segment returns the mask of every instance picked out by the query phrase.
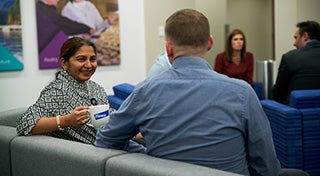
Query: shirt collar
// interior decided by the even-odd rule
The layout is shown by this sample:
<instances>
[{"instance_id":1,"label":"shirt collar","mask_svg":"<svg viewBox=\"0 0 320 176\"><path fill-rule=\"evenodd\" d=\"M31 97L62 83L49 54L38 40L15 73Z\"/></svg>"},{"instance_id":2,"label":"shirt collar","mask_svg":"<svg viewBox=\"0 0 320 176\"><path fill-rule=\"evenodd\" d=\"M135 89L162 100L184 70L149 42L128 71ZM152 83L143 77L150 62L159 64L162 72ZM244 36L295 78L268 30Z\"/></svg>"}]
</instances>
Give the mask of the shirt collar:
<instances>
[{"instance_id":1,"label":"shirt collar","mask_svg":"<svg viewBox=\"0 0 320 176\"><path fill-rule=\"evenodd\" d=\"M212 69L212 68L208 62L204 59L199 57L187 56L182 56L177 58L176 58L173 62L172 66L176 68L180 67L197 68L205 68L213 70Z\"/></svg>"},{"instance_id":2,"label":"shirt collar","mask_svg":"<svg viewBox=\"0 0 320 176\"><path fill-rule=\"evenodd\" d=\"M312 43L317 41L319 41L315 39L311 39L307 41L304 46L305 46L310 43Z\"/></svg>"}]
</instances>

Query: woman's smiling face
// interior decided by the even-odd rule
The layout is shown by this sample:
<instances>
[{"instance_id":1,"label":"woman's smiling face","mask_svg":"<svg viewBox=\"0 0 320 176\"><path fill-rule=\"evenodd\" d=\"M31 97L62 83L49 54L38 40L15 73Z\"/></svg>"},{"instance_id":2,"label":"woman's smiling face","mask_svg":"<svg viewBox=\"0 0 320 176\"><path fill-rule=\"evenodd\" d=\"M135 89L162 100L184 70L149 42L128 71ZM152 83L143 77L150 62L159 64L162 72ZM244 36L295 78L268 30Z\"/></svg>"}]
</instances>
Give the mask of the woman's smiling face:
<instances>
[{"instance_id":1,"label":"woman's smiling face","mask_svg":"<svg viewBox=\"0 0 320 176\"><path fill-rule=\"evenodd\" d=\"M65 60L64 58L61 58L61 64L64 70L65 70L74 78L78 81L82 83L83 83L91 78L91 77L94 73L97 67L96 55L93 47L91 46L83 45L74 55L69 58L69 60Z\"/></svg>"}]
</instances>

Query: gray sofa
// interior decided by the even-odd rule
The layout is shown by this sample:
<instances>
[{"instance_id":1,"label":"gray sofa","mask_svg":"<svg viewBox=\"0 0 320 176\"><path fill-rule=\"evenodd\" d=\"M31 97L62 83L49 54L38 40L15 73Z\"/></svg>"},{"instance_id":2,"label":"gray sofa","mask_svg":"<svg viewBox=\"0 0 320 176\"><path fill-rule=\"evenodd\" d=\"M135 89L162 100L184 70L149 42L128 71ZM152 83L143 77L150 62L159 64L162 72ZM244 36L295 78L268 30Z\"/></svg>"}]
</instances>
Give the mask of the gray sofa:
<instances>
[{"instance_id":1,"label":"gray sofa","mask_svg":"<svg viewBox=\"0 0 320 176\"><path fill-rule=\"evenodd\" d=\"M136 153L128 153L124 151L99 148L91 145L61 139L42 135L30 136L16 136L15 124L17 119L27 108L17 108L0 113L0 175L3 176L74 176L148 176L194 176L198 175L205 176L231 176L238 175L231 173L186 163L152 157L147 155Z\"/></svg>"}]
</instances>

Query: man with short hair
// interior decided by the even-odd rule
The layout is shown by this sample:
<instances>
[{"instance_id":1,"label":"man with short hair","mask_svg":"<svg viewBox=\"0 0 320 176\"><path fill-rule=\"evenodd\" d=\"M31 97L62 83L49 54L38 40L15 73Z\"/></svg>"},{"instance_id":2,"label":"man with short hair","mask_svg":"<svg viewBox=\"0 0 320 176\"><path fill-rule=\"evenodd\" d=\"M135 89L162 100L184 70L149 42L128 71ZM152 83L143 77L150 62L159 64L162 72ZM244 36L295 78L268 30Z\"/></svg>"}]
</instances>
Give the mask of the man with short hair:
<instances>
[{"instance_id":1,"label":"man with short hair","mask_svg":"<svg viewBox=\"0 0 320 176\"><path fill-rule=\"evenodd\" d=\"M208 19L200 12L189 9L182 9L171 15L166 21L165 29L166 51L172 66L168 69L138 84L130 95L116 112L112 113L109 123L100 128L96 137L95 146L130 151L139 151L156 157L186 162L244 175L257 175L274 176L279 174L280 165L275 153L269 122L252 87L244 81L227 77L214 71L206 59L206 53L213 47L213 38L210 34ZM134 145L130 139L135 136L140 131L146 141L146 147Z\"/></svg>"},{"instance_id":2,"label":"man with short hair","mask_svg":"<svg viewBox=\"0 0 320 176\"><path fill-rule=\"evenodd\" d=\"M291 91L300 89L320 89L320 26L318 22L314 21L305 21L299 22L296 26L297 28L294 35L294 45L297 49L292 50L286 53L282 57L281 62L278 69L278 73L275 85L274 84L272 92L273 94L273 99L279 103L288 104Z\"/></svg>"}]
</instances>

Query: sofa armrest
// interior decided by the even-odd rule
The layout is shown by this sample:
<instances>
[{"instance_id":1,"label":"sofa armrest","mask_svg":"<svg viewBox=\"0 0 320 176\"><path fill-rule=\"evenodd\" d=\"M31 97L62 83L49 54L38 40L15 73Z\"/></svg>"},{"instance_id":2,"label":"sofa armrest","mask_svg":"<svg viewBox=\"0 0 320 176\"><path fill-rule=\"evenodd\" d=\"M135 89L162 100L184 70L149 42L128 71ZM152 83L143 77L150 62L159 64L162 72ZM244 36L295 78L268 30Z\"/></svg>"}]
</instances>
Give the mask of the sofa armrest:
<instances>
[{"instance_id":1,"label":"sofa armrest","mask_svg":"<svg viewBox=\"0 0 320 176\"><path fill-rule=\"evenodd\" d=\"M274 144L277 156L280 162L282 167L290 168L303 169L303 151L302 140L303 136L302 131L302 113L297 109L277 102L272 100L262 100L261 103L263 109L267 116L269 120L272 132Z\"/></svg>"},{"instance_id":2,"label":"sofa armrest","mask_svg":"<svg viewBox=\"0 0 320 176\"><path fill-rule=\"evenodd\" d=\"M10 162L11 164L10 149L10 144L13 139L13 138L17 136L16 131L17 130L13 127L5 126L0 125L0 165L0 169L1 175L11 175Z\"/></svg>"},{"instance_id":3,"label":"sofa armrest","mask_svg":"<svg viewBox=\"0 0 320 176\"><path fill-rule=\"evenodd\" d=\"M46 136L38 135L40 136L19 136L13 139L11 147L12 171L13 175L17 176L34 175L43 175L50 176L65 175L88 176L88 175L101 176L105 176L105 162L112 157L126 152L123 151L113 150L110 149L98 148L92 145Z\"/></svg>"},{"instance_id":4,"label":"sofa armrest","mask_svg":"<svg viewBox=\"0 0 320 176\"><path fill-rule=\"evenodd\" d=\"M16 108L4 111L3 110L0 114L0 125L15 127L16 127L16 124L18 119L27 109L26 107L22 107L20 108Z\"/></svg>"},{"instance_id":5,"label":"sofa armrest","mask_svg":"<svg viewBox=\"0 0 320 176\"><path fill-rule=\"evenodd\" d=\"M182 162L158 158L138 153L133 153L131 154L126 154L117 156L112 158L107 161L105 169L108 176L151 176L149 175L156 176L195 176L199 175L204 176L237 176L238 174L222 171L215 169L210 168Z\"/></svg>"}]
</instances>

